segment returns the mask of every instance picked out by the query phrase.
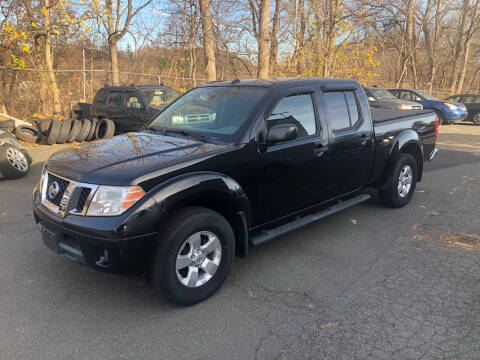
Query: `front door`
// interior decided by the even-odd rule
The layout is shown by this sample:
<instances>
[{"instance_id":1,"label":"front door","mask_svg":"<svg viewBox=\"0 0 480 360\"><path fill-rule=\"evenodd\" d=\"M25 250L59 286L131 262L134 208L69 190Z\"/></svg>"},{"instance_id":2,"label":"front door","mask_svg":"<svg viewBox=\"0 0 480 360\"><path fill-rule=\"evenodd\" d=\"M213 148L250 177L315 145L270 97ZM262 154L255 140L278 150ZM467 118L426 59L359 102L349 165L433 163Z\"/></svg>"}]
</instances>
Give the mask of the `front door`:
<instances>
[{"instance_id":1,"label":"front door","mask_svg":"<svg viewBox=\"0 0 480 360\"><path fill-rule=\"evenodd\" d=\"M142 103L137 91L131 90L125 90L124 113L121 120L122 126L126 131L138 131L143 124L144 126L144 117L145 107Z\"/></svg>"},{"instance_id":2,"label":"front door","mask_svg":"<svg viewBox=\"0 0 480 360\"><path fill-rule=\"evenodd\" d=\"M264 152L258 152L254 167L257 195L253 201L252 208L256 222L253 227L306 208L322 201L328 196L329 178L329 163L328 154L321 148L326 145L327 140L319 124L318 110L313 89L303 89L282 94L270 108L265 115L267 129L276 124L287 123L297 125L298 134L296 139L268 146Z\"/></svg>"}]
</instances>

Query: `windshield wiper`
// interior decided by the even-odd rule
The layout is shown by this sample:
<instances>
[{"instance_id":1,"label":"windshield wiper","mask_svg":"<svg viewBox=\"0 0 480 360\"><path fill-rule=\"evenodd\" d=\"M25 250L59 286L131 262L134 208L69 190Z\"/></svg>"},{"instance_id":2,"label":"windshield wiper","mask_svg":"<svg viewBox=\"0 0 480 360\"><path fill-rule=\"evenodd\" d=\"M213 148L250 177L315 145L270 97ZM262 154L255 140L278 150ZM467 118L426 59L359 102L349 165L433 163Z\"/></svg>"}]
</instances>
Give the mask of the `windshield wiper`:
<instances>
[{"instance_id":1,"label":"windshield wiper","mask_svg":"<svg viewBox=\"0 0 480 360\"><path fill-rule=\"evenodd\" d=\"M167 129L163 129L162 134L166 134L165 135L169 133L182 135L190 138L199 140L204 142L208 142L209 140L207 137L201 134L200 133L187 131L188 130L179 129L165 128Z\"/></svg>"}]
</instances>

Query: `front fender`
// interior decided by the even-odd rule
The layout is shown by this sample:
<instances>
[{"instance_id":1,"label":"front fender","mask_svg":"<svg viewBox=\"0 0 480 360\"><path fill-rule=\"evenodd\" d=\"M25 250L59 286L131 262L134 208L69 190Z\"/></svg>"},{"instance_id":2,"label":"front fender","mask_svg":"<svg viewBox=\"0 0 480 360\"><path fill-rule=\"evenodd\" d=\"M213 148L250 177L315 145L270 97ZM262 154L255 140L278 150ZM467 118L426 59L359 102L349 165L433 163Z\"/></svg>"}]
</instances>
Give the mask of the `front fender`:
<instances>
[{"instance_id":1,"label":"front fender","mask_svg":"<svg viewBox=\"0 0 480 360\"><path fill-rule=\"evenodd\" d=\"M207 194L215 194L229 201L236 211L244 211L247 215L249 212L249 206L247 197L241 186L233 179L223 174L215 172L193 172L173 178L159 185L150 191L154 193L152 196L156 203L168 212L185 201Z\"/></svg>"}]
</instances>

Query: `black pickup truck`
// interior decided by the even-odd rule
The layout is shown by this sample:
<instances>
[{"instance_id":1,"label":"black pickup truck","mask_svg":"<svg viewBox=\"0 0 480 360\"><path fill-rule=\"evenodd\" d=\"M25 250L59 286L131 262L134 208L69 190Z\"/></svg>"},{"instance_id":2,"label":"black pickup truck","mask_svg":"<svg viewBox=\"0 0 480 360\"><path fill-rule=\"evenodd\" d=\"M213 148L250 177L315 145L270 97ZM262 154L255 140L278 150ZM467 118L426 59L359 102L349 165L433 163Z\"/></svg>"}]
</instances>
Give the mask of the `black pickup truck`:
<instances>
[{"instance_id":1,"label":"black pickup truck","mask_svg":"<svg viewBox=\"0 0 480 360\"><path fill-rule=\"evenodd\" d=\"M33 211L45 244L57 253L102 271L137 273L145 271L155 288L162 291L171 302L184 306L200 302L215 292L225 280L235 255L246 257L250 246L257 246L288 232L368 199L369 195L361 191L368 187L377 188L384 205L395 207L405 206L413 195L416 183L421 180L424 162L435 156L438 119L433 111L379 111L373 121L365 93L357 81L338 79L285 79L276 81L244 80L211 83L192 89L172 103L140 132L130 133L57 152L50 157L33 192Z\"/></svg>"}]
</instances>

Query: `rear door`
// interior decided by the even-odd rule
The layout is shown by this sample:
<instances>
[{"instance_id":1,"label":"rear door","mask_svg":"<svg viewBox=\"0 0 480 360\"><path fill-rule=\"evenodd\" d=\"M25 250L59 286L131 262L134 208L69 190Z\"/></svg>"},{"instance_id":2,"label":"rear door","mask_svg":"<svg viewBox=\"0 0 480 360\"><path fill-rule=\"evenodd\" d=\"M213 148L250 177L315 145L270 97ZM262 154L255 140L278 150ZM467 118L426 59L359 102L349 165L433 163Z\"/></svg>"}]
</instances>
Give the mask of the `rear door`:
<instances>
[{"instance_id":1,"label":"rear door","mask_svg":"<svg viewBox=\"0 0 480 360\"><path fill-rule=\"evenodd\" d=\"M115 123L116 133L121 133L125 132L125 129L121 120L122 120L123 110L124 94L123 90L111 90L107 96L105 108L105 116L110 119Z\"/></svg>"},{"instance_id":2,"label":"rear door","mask_svg":"<svg viewBox=\"0 0 480 360\"><path fill-rule=\"evenodd\" d=\"M366 106L361 106L360 97L356 90L336 90L324 92L323 97L331 138L328 150L330 157L330 187L332 196L339 196L363 188L369 181L371 174L374 156L373 127L369 115L361 110Z\"/></svg>"}]
</instances>

